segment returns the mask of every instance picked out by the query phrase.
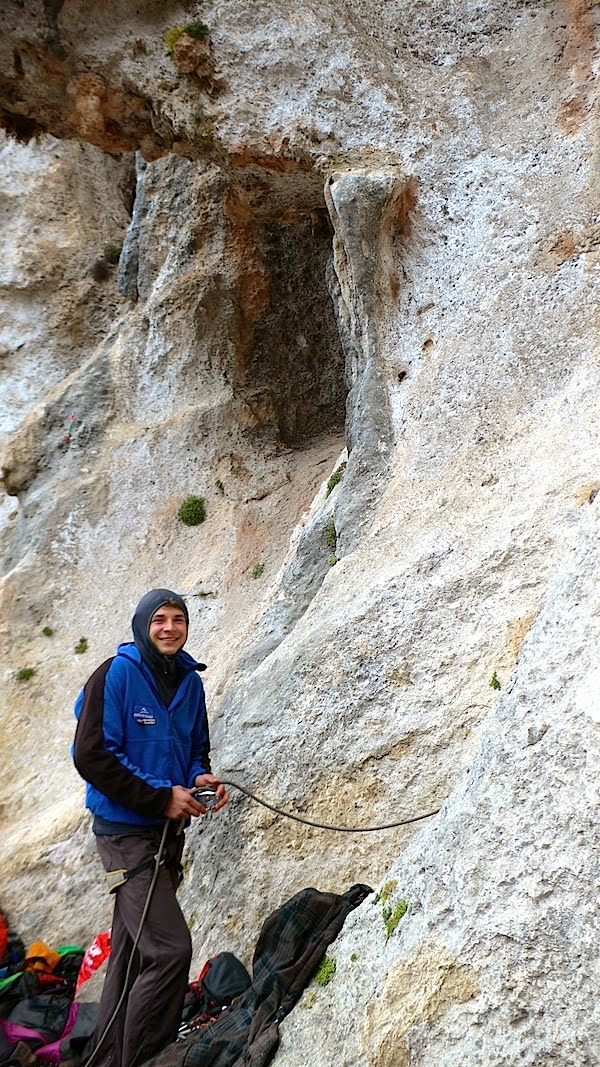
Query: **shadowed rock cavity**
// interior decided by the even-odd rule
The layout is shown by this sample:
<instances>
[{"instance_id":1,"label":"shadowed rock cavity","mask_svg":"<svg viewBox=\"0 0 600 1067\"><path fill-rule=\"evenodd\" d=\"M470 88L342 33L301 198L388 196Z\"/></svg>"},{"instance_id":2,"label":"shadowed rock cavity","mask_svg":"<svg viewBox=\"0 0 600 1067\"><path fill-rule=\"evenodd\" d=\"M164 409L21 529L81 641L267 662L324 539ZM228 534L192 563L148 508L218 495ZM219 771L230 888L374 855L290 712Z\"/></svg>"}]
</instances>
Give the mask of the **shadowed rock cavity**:
<instances>
[{"instance_id":1,"label":"shadowed rock cavity","mask_svg":"<svg viewBox=\"0 0 600 1067\"><path fill-rule=\"evenodd\" d=\"M326 280L327 262L331 255L332 232L324 201L321 178L311 173L275 174L254 166L240 173L222 174L221 189L227 214L225 256L233 271L233 322L231 333L233 364L230 371L235 394L244 401L259 432L272 430L284 445L301 448L303 441L325 433L343 433L346 392L343 350ZM147 277L148 250L144 248L149 216L155 209L155 168L172 168L174 182L186 181L187 173L197 165L172 156L167 163L147 164L138 153L136 193L131 225L123 247L119 268L119 289L133 300L149 298L156 277Z\"/></svg>"},{"instance_id":2,"label":"shadowed rock cavity","mask_svg":"<svg viewBox=\"0 0 600 1067\"><path fill-rule=\"evenodd\" d=\"M335 560L355 548L369 526L382 491L393 444L388 395L379 348L378 319L382 307L380 277L387 269L393 233L406 214L408 181L398 169L334 175L327 183L325 200L321 175L300 168L278 171L253 163L229 171L172 156L149 164L139 155L132 218L119 260L119 291L138 305L130 312L139 326L134 349L138 350L145 318L153 338L142 359L126 360L127 396L140 420L165 419L180 393L188 403L199 403L221 381L230 395L241 432L253 436L254 447L302 449L324 435L343 448L345 419L349 458L347 473L329 500L315 505L291 553L273 601L250 642L243 665L255 667L288 635L310 605ZM84 410L79 385L90 393L84 364L28 423L28 435L22 426L5 452L2 462L6 491L21 496L43 474L45 483L65 466L47 445L56 412ZM96 405L94 426L100 436L111 409ZM162 309L169 308L171 327L167 331ZM165 390L175 373L179 388ZM7 561L16 564L14 542Z\"/></svg>"},{"instance_id":3,"label":"shadowed rock cavity","mask_svg":"<svg viewBox=\"0 0 600 1067\"><path fill-rule=\"evenodd\" d=\"M317 206L310 214L290 223L270 222L259 228L257 236L269 282L268 304L253 331L244 365L244 387L250 397L266 400L272 408L281 440L291 446L300 445L303 439L317 436L324 432L343 432L346 391L344 379L344 359L334 312L326 285L326 266L331 253L331 234L324 206Z\"/></svg>"},{"instance_id":4,"label":"shadowed rock cavity","mask_svg":"<svg viewBox=\"0 0 600 1067\"><path fill-rule=\"evenodd\" d=\"M327 280L337 315L337 325L345 353L345 380L348 391L346 405L347 469L339 488L309 518L284 573L271 606L256 629L242 665L244 670L256 668L286 637L306 611L335 560L357 546L372 520L391 461L393 438L390 406L379 343L378 320L383 304L382 293L389 291L389 285L381 285L391 264L391 243L395 232L407 223L407 216L414 203L414 185L396 168L375 172L359 171L333 175L325 185L326 201L334 231L332 256L327 260ZM283 398L289 409L290 426L298 413L292 387ZM321 327L304 313L305 329ZM335 389L335 379L327 378L323 383L328 392ZM280 387L285 388L287 367L281 367ZM286 322L279 320L279 335ZM309 388L303 396L313 396ZM286 276L293 279L293 269Z\"/></svg>"}]
</instances>

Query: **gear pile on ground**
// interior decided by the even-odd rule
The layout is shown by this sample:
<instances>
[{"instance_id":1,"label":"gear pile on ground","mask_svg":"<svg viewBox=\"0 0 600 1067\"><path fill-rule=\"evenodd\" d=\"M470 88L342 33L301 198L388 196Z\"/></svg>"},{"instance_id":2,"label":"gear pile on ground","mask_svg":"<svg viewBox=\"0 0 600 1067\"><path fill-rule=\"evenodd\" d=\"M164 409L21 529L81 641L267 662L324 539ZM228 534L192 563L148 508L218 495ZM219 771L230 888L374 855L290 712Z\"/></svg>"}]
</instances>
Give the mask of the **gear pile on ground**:
<instances>
[{"instance_id":1,"label":"gear pile on ground","mask_svg":"<svg viewBox=\"0 0 600 1067\"><path fill-rule=\"evenodd\" d=\"M150 1067L238 1067L242 1064L264 1067L279 1044L279 1023L292 1009L318 967L328 946L335 940L348 914L373 891L367 886L355 885L345 894L322 893L312 888L301 891L270 915L264 923L253 955L252 982L243 965L229 952L220 953L206 963L197 981L189 984L179 1040L148 1062ZM0 1067L39 1067L39 1062L71 1067L80 1067L90 1055L99 1005L92 1003L76 1003L75 993L110 952L109 934L100 934L87 950L69 944L54 950L39 940L27 950L18 935L10 933L0 913L0 1060Z\"/></svg>"},{"instance_id":2,"label":"gear pile on ground","mask_svg":"<svg viewBox=\"0 0 600 1067\"><path fill-rule=\"evenodd\" d=\"M50 1064L65 1063L74 1060L79 1062L93 1034L97 1005L75 1003L74 999L78 978L85 955L84 948L74 945L66 945L53 949L41 941L34 942L27 950L21 938L10 929L4 917L0 914L0 1062L3 1067L13 1064L33 1064L40 1061Z\"/></svg>"}]
</instances>

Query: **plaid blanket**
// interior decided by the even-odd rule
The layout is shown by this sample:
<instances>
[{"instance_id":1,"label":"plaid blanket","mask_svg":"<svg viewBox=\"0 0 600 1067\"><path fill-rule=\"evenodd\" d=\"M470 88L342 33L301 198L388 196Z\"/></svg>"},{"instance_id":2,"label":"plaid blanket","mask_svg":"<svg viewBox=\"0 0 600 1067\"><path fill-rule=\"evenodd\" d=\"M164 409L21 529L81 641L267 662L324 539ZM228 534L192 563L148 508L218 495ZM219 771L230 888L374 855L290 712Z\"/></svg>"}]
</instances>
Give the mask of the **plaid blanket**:
<instances>
[{"instance_id":1,"label":"plaid blanket","mask_svg":"<svg viewBox=\"0 0 600 1067\"><path fill-rule=\"evenodd\" d=\"M182 1042L176 1042L148 1063L153 1067L265 1067L279 1043L279 1024L294 1006L320 963L328 947L338 935L348 914L373 891L367 886L356 885L343 895L319 892L311 888L301 891L268 917L263 926L254 953L252 986L213 1023L199 1034L192 1034Z\"/></svg>"}]
</instances>

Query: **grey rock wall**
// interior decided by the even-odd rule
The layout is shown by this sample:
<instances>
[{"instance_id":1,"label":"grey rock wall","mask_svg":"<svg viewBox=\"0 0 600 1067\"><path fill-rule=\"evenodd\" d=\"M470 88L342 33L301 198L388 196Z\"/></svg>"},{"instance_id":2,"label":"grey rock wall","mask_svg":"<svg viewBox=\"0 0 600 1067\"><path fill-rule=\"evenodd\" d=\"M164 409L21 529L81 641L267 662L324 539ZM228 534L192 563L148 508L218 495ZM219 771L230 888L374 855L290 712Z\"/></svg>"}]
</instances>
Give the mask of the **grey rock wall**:
<instances>
[{"instance_id":1,"label":"grey rock wall","mask_svg":"<svg viewBox=\"0 0 600 1067\"><path fill-rule=\"evenodd\" d=\"M264 915L306 884L342 892L355 881L387 884L390 907L406 898L408 911L386 943L381 903L368 902L350 919L337 947L337 975L326 991L311 989L284 1030L281 1062L305 1063L311 1046L339 1064L594 1063L595 1038L592 892L598 843L586 812L596 799L593 642L599 437L595 279L598 271L595 92L597 7L590 3L303 3L214 2L201 11L211 33L198 66L166 54L166 30L198 14L190 4L64 3L49 28L42 4L12 11L1 38L3 123L23 136L43 127L39 143L4 142L0 156L3 480L0 638L4 664L0 737L0 903L27 940L86 941L111 920L77 779L69 761L74 697L90 672L128 633L132 609L146 587L168 584L188 594L192 624L189 648L205 661L215 768L276 802L326 822L377 822L443 809L436 821L366 838L300 828L234 794L227 810L190 830L182 903L194 937L195 964L226 947L248 959ZM208 519L193 530L178 523L176 509L189 492L205 496ZM344 458L349 464L329 496L326 482ZM106 245L123 241L118 265L107 261Z\"/></svg>"},{"instance_id":2,"label":"grey rock wall","mask_svg":"<svg viewBox=\"0 0 600 1067\"><path fill-rule=\"evenodd\" d=\"M600 775L600 680L597 662L600 572L598 509L596 505L580 530L565 563L548 590L535 623L524 642L513 676L487 721L479 750L470 768L437 817L390 867L384 885L384 899L369 898L348 920L329 956L336 961L336 974L325 989L313 983L284 1027L281 1050L274 1062L288 1067L308 1063L318 1032L320 1063L385 1065L458 1064L595 1064L599 1062L600 1019L595 992L598 978L596 931L600 846L596 816ZM386 905L392 912L401 901L409 907L389 936L383 919Z\"/></svg>"}]
</instances>

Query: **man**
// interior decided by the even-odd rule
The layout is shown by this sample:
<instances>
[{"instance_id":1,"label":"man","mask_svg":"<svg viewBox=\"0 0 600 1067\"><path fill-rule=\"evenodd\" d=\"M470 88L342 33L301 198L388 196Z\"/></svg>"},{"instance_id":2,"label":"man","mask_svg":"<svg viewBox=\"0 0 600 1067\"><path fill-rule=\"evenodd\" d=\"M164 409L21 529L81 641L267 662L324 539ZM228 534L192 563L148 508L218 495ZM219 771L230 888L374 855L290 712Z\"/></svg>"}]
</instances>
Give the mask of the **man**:
<instances>
[{"instance_id":1,"label":"man","mask_svg":"<svg viewBox=\"0 0 600 1067\"><path fill-rule=\"evenodd\" d=\"M97 848L107 873L124 870L130 875L116 890L109 963L101 1000L94 1044L101 1040L93 1067L136 1067L176 1038L189 976L191 937L176 898L184 836L181 830L184 820L204 814L206 809L192 797L193 788L210 787L217 792L216 812L228 802L227 790L210 771L208 730L203 685L196 672L205 668L182 650L188 635L189 614L182 597L167 589L155 589L146 594L137 606L132 622L134 642L119 645L116 656L103 663L91 676L76 700L75 712L78 722L73 751L75 766L86 782L86 805L93 814ZM155 859L165 824L169 820L164 856L140 936L133 982L109 1031L104 1034L123 992L128 964L155 868Z\"/></svg>"}]
</instances>

